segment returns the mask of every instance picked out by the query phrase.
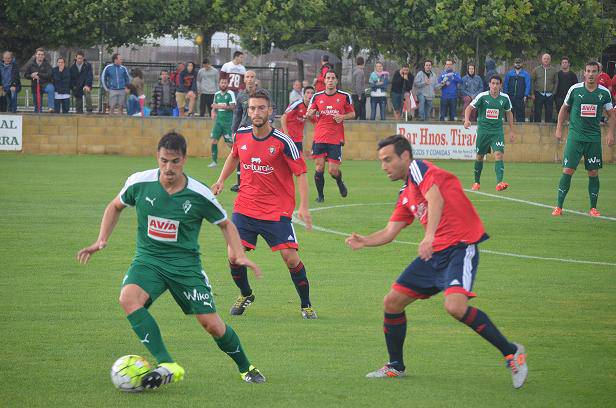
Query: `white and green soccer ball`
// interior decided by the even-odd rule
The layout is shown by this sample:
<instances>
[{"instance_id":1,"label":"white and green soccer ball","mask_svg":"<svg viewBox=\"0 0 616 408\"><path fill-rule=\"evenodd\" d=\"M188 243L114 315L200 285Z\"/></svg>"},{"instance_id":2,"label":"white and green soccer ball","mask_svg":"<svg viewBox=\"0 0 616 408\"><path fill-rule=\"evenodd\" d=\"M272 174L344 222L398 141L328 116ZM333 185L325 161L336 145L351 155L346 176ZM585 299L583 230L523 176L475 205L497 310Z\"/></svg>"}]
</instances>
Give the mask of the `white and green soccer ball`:
<instances>
[{"instance_id":1,"label":"white and green soccer ball","mask_svg":"<svg viewBox=\"0 0 616 408\"><path fill-rule=\"evenodd\" d=\"M141 383L141 378L150 371L151 367L148 361L143 357L136 355L126 355L119 358L112 366L110 372L112 382L116 388L122 391L129 392L139 392L143 390Z\"/></svg>"}]
</instances>

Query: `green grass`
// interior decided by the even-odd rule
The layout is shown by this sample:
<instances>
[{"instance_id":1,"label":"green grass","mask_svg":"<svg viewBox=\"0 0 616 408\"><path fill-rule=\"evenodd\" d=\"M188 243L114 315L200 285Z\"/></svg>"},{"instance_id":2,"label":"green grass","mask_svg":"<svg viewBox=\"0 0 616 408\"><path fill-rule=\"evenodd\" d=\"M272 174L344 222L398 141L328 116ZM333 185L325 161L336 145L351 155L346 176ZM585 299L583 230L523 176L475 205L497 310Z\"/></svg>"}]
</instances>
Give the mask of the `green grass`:
<instances>
[{"instance_id":1,"label":"green grass","mask_svg":"<svg viewBox=\"0 0 616 408\"><path fill-rule=\"evenodd\" d=\"M473 303L487 312L505 335L528 346L530 376L522 390L514 390L498 352L468 328L450 318L442 309L442 296L412 305L407 311L409 326L405 354L410 376L398 381L368 381L362 376L387 361L382 331L382 297L402 269L416 256L416 245L399 244L353 252L344 246L342 236L324 232L297 230L319 320L306 322L300 318L297 296L279 255L271 253L262 240L252 257L263 267L265 277L259 281L252 279L257 301L242 318L227 316L237 292L228 272L223 240L216 226L204 226L201 238L204 266L209 275L222 317L237 330L251 359L269 379L262 387L241 383L231 360L224 356L193 318L184 316L167 293L151 309L161 327L170 352L187 370L185 381L151 393L123 394L113 389L107 372L117 357L134 352L152 360L130 328L117 302L120 283L134 252L135 218L133 210L125 210L107 249L97 254L86 267L75 263L76 251L96 239L102 210L132 172L156 166L153 159L103 156L36 156L5 154L0 156L0 199L2 234L0 249L0 328L2 343L0 405L8 407L70 406L245 406L266 407L298 405L309 407L370 406L609 406L616 394L616 266L580 264L482 254L475 290L479 296ZM469 193L491 236L481 249L527 255L616 263L616 222L569 214L555 220L548 209ZM345 162L343 169L351 194L343 201L328 177L325 203L320 207L360 203L369 205L314 211L314 225L337 231L367 233L385 225L400 187L382 175L377 162ZM512 187L500 195L553 205L560 170L557 164L506 164L506 179ZM609 166L601 171L600 211L616 218L616 166ZM565 207L587 212L586 178L581 171L575 176ZM219 170L206 168L207 160L190 158L186 172L211 185ZM456 173L467 188L471 184L472 162L440 162L443 167ZM423 230L414 224L400 234L400 241L420 242ZM493 193L493 165L484 166L483 191ZM224 191L221 201L230 211L234 194Z\"/></svg>"}]
</instances>

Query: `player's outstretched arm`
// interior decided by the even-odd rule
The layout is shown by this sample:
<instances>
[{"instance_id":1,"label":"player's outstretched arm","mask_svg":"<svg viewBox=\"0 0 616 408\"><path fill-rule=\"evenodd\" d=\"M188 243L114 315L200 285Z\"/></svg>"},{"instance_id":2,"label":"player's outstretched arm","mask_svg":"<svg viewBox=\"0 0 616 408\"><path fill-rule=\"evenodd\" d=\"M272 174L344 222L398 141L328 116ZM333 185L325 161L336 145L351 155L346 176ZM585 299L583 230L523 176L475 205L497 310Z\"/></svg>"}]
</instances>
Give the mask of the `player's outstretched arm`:
<instances>
[{"instance_id":1,"label":"player's outstretched arm","mask_svg":"<svg viewBox=\"0 0 616 408\"><path fill-rule=\"evenodd\" d=\"M469 128L471 124L470 119L470 115L473 109L472 105L469 104L465 110L464 113L464 126L467 130Z\"/></svg>"},{"instance_id":2,"label":"player's outstretched arm","mask_svg":"<svg viewBox=\"0 0 616 408\"><path fill-rule=\"evenodd\" d=\"M80 250L77 255L77 260L83 264L87 263L92 255L96 252L105 248L108 240L119 219L121 212L125 207L125 206L117 196L116 198L109 203L105 209L101 223L99 235L96 241L91 245Z\"/></svg>"},{"instance_id":3,"label":"player's outstretched arm","mask_svg":"<svg viewBox=\"0 0 616 408\"><path fill-rule=\"evenodd\" d=\"M306 176L306 172L297 176L299 194L300 196L300 204L298 210L298 216L305 224L306 230L312 230L312 221L310 212L308 204L309 200L308 193L308 184Z\"/></svg>"},{"instance_id":4,"label":"player's outstretched arm","mask_svg":"<svg viewBox=\"0 0 616 408\"><path fill-rule=\"evenodd\" d=\"M253 270L256 277L259 278L263 275L260 269L254 262L247 258L236 227L230 220L226 220L218 224L228 245L228 251L229 261L234 264L245 266Z\"/></svg>"},{"instance_id":5,"label":"player's outstretched arm","mask_svg":"<svg viewBox=\"0 0 616 408\"><path fill-rule=\"evenodd\" d=\"M288 134L287 119L287 113L284 113L281 117L281 123L282 131L286 134Z\"/></svg>"},{"instance_id":6,"label":"player's outstretched arm","mask_svg":"<svg viewBox=\"0 0 616 408\"><path fill-rule=\"evenodd\" d=\"M352 233L345 241L346 245L350 247L351 249L356 250L366 247L372 247L381 246L389 243L394 240L401 230L407 226L408 224L404 222L394 221L389 221L385 228L366 236L360 235L356 233Z\"/></svg>"},{"instance_id":7,"label":"player's outstretched arm","mask_svg":"<svg viewBox=\"0 0 616 408\"><path fill-rule=\"evenodd\" d=\"M433 184L430 188L424 195L428 203L428 210L427 214L428 220L426 226L424 238L419 244L418 253L420 258L427 261L431 258L433 251L433 246L432 246L438 226L439 225L444 205L444 200L437 185Z\"/></svg>"},{"instance_id":8,"label":"player's outstretched arm","mask_svg":"<svg viewBox=\"0 0 616 408\"><path fill-rule=\"evenodd\" d=\"M557 124L555 132L555 138L560 141L562 138L562 127L563 123L567 120L569 113L568 106L565 104L563 104L558 114Z\"/></svg>"},{"instance_id":9,"label":"player's outstretched arm","mask_svg":"<svg viewBox=\"0 0 616 408\"><path fill-rule=\"evenodd\" d=\"M514 120L513 114L511 110L510 110L506 112L507 118L509 125L510 134L509 132L510 139L510 142L514 142L516 135L515 133Z\"/></svg>"},{"instance_id":10,"label":"player's outstretched arm","mask_svg":"<svg viewBox=\"0 0 616 408\"><path fill-rule=\"evenodd\" d=\"M219 176L218 180L212 185L211 190L214 195L218 195L223 189L225 180L234 172L237 167L239 163L239 157L234 157L232 153L230 153L225 161L224 165Z\"/></svg>"},{"instance_id":11,"label":"player's outstretched arm","mask_svg":"<svg viewBox=\"0 0 616 408\"><path fill-rule=\"evenodd\" d=\"M608 124L607 143L610 147L611 146L615 144L615 140L616 118L616 108L614 108L607 112L608 116Z\"/></svg>"},{"instance_id":12,"label":"player's outstretched arm","mask_svg":"<svg viewBox=\"0 0 616 408\"><path fill-rule=\"evenodd\" d=\"M308 109L305 115L307 119L308 119L312 118L315 114L316 113L316 109Z\"/></svg>"}]
</instances>

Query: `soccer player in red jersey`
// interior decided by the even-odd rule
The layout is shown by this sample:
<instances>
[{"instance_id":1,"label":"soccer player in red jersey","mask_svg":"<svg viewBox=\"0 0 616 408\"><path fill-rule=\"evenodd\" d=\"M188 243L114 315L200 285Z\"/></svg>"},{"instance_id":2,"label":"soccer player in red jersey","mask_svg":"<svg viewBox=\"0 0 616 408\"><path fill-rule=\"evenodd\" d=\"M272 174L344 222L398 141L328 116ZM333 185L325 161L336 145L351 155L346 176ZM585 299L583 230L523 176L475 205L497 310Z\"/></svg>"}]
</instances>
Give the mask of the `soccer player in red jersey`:
<instances>
[{"instance_id":1,"label":"soccer player in red jersey","mask_svg":"<svg viewBox=\"0 0 616 408\"><path fill-rule=\"evenodd\" d=\"M320 92L326 89L325 80L325 76L328 71L333 69L332 65L329 62L329 56L326 54L321 56L321 66L318 71L317 77L314 80L314 85L316 92Z\"/></svg>"},{"instance_id":2,"label":"soccer player in red jersey","mask_svg":"<svg viewBox=\"0 0 616 408\"><path fill-rule=\"evenodd\" d=\"M499 331L484 312L467 304L470 299L476 296L472 290L479 260L477 244L488 238L476 210L465 195L460 182L454 175L439 168L427 161L413 159L411 146L407 139L399 135L394 135L381 140L378 145L378 150L381 167L392 181L404 180L405 184L400 192L397 204L387 225L384 229L366 236L354 233L346 239L346 244L354 250L383 245L393 241L400 231L416 219L425 227L425 235L418 248L418 257L403 271L384 299L384 333L390 361L383 368L367 374L368 378L404 377L403 346L406 334L406 323L405 308L417 299L426 299L442 291L445 295L444 307L449 314L472 329L498 349L502 353L511 372L514 388L521 388L528 373L525 350L521 344L509 342Z\"/></svg>"},{"instance_id":3,"label":"soccer player in red jersey","mask_svg":"<svg viewBox=\"0 0 616 408\"><path fill-rule=\"evenodd\" d=\"M308 106L312 97L315 93L315 89L310 86L304 88L303 99L292 102L287 108L281 119L281 123L283 132L289 135L295 143L300 153L303 151L303 144L304 128ZM313 121L316 121L313 116Z\"/></svg>"},{"instance_id":4,"label":"soccer player in red jersey","mask_svg":"<svg viewBox=\"0 0 616 408\"><path fill-rule=\"evenodd\" d=\"M344 145L344 120L356 118L350 94L340 91L336 88L338 80L335 71L328 71L325 77L326 91L316 93L310 102L306 117L310 120L318 111L319 115L314 133L312 149L312 157L315 161L315 173L314 177L318 195L316 202L324 202L324 168L326 158L328 162L328 172L335 179L342 197L347 197L348 191L342 179L342 174L339 168L342 158L342 145Z\"/></svg>"},{"instance_id":5,"label":"soccer player in red jersey","mask_svg":"<svg viewBox=\"0 0 616 408\"><path fill-rule=\"evenodd\" d=\"M295 187L293 176L297 178L300 200L298 211L299 218L305 222L307 229L311 229L311 217L308 206L308 186L306 178L306 164L298 149L289 136L270 126L269 119L273 109L267 91L258 90L249 96L248 113L253 125L237 129L231 154L227 158L218 180L212 187L212 192L217 195L223 190L225 181L235 170L239 163L241 171L241 186L234 205L232 220L236 226L245 249L255 249L258 235L262 236L273 251L279 251L289 269L290 275L300 298L302 317L308 319L316 319L317 315L312 307L309 296L309 284L306 274L306 270L298 255L298 241L291 221L295 205ZM231 315L241 315L255 298L247 278L247 270L245 266L230 262L231 274L241 293L231 309Z\"/></svg>"}]
</instances>

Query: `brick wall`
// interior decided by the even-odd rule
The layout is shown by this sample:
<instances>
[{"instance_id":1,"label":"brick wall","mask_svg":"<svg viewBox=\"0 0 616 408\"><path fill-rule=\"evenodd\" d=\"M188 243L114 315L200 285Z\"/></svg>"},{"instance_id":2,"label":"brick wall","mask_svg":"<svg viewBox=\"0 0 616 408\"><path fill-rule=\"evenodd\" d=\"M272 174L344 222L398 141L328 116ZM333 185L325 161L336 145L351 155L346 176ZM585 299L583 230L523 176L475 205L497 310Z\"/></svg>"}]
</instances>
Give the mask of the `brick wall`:
<instances>
[{"instance_id":1,"label":"brick wall","mask_svg":"<svg viewBox=\"0 0 616 408\"><path fill-rule=\"evenodd\" d=\"M23 114L23 152L29 154L117 154L137 156L154 155L159 137L169 130L176 130L187 138L190 156L210 156L209 137L213 123L210 119L192 118L185 119L153 117L147 118L101 115L71 115ZM553 136L555 125L525 123L517 125L517 140L513 143L508 142L508 127L505 128L506 152L506 160L513 162L553 162L562 157L563 143L557 144ZM395 121L369 121L359 122L350 121L345 124L347 142L344 148L344 159L373 160L377 158L375 147L378 140L396 132ZM605 163L616 163L616 148L603 145L603 158ZM312 126L307 123L307 137L304 144L306 149L310 147L312 139ZM223 158L229 150L220 143ZM608 127L602 126L604 137Z\"/></svg>"}]
</instances>

